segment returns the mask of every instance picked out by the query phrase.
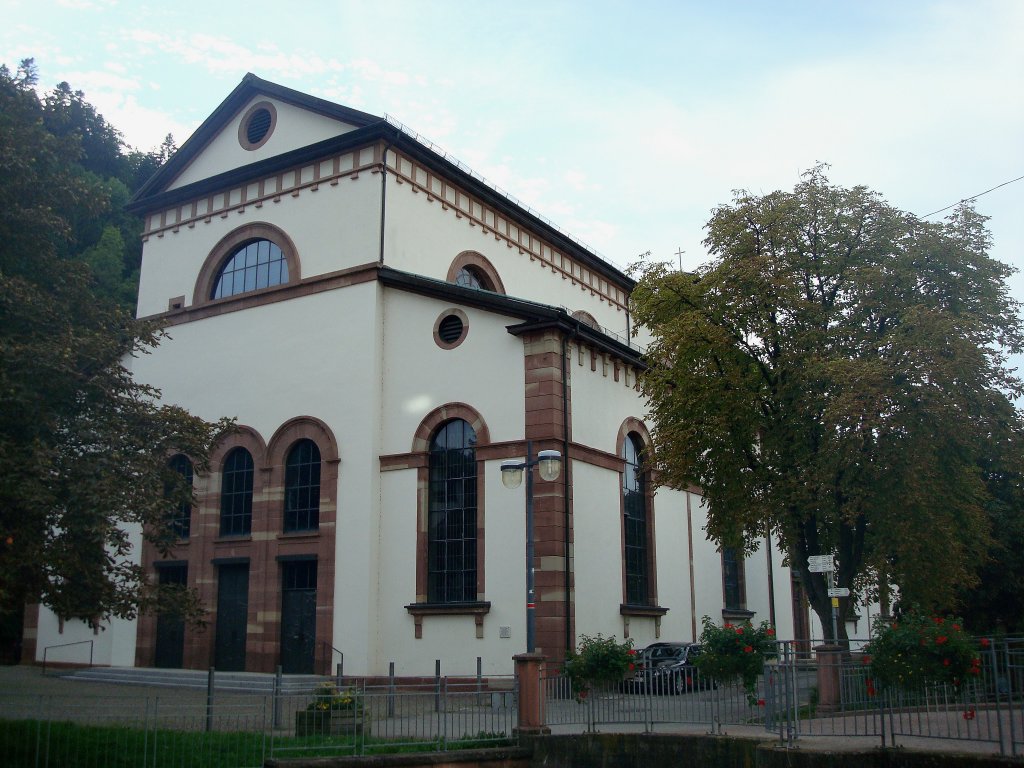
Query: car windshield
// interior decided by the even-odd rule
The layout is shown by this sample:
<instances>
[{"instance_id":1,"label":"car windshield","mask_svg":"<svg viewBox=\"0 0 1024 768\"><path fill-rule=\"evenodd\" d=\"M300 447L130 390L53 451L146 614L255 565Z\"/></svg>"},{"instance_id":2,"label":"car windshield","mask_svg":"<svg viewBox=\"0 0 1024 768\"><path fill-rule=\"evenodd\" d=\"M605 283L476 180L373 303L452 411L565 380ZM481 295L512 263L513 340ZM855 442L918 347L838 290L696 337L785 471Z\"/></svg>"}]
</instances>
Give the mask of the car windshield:
<instances>
[{"instance_id":1,"label":"car windshield","mask_svg":"<svg viewBox=\"0 0 1024 768\"><path fill-rule=\"evenodd\" d=\"M686 654L686 646L663 646L652 649L649 658L654 662L672 660L685 658Z\"/></svg>"}]
</instances>

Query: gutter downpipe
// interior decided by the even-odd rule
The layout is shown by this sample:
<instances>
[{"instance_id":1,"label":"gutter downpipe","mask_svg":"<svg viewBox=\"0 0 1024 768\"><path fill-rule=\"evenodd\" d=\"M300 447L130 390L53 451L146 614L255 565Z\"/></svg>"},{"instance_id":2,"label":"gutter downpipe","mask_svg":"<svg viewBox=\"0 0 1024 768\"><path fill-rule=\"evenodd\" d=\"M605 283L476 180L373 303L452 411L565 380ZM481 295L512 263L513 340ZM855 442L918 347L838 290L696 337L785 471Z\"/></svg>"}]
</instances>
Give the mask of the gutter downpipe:
<instances>
[{"instance_id":1,"label":"gutter downpipe","mask_svg":"<svg viewBox=\"0 0 1024 768\"><path fill-rule=\"evenodd\" d=\"M567 653L573 649L573 642L570 581L571 572L570 565L570 527L569 496L570 492L569 473L569 423L568 396L567 363L568 341L566 335L562 333L561 346L562 402L563 412L563 462L565 471L563 471L563 515L564 543L564 569L565 635L565 648Z\"/></svg>"},{"instance_id":2,"label":"gutter downpipe","mask_svg":"<svg viewBox=\"0 0 1024 768\"><path fill-rule=\"evenodd\" d=\"M390 142L385 144L381 160L381 176L382 180L381 197L380 222L379 245L379 253L378 262L379 266L384 266L385 241L386 201L387 154L391 146Z\"/></svg>"}]
</instances>

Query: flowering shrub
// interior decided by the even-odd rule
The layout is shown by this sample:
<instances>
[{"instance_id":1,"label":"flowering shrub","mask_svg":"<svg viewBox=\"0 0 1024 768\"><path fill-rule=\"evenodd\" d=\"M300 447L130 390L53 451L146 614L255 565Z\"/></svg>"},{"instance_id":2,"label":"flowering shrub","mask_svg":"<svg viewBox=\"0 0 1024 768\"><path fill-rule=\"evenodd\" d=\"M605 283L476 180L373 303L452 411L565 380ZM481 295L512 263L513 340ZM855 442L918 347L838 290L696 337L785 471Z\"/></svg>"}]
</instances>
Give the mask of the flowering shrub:
<instances>
[{"instance_id":1,"label":"flowering shrub","mask_svg":"<svg viewBox=\"0 0 1024 768\"><path fill-rule=\"evenodd\" d=\"M966 681L981 674L981 660L974 640L963 631L961 622L953 617L930 616L919 612L911 612L889 625L877 625L873 638L865 650L864 664L870 664L869 695L879 686L892 689L919 690L929 683L946 683L958 688Z\"/></svg>"},{"instance_id":2,"label":"flowering shrub","mask_svg":"<svg viewBox=\"0 0 1024 768\"><path fill-rule=\"evenodd\" d=\"M628 673L634 670L635 652L632 648L632 639L621 643L612 637L605 638L598 634L593 637L581 635L577 650L569 652L565 663L565 671L571 682L577 700L581 701L585 699L591 687L595 686L616 684L624 680Z\"/></svg>"},{"instance_id":3,"label":"flowering shrub","mask_svg":"<svg viewBox=\"0 0 1024 768\"><path fill-rule=\"evenodd\" d=\"M351 711L357 714L361 712L362 703L359 691L352 688L339 689L334 683L325 682L316 685L313 690L314 700L305 708L309 711L325 712L330 711Z\"/></svg>"},{"instance_id":4,"label":"flowering shrub","mask_svg":"<svg viewBox=\"0 0 1024 768\"><path fill-rule=\"evenodd\" d=\"M759 702L757 695L757 678L762 674L765 658L774 658L777 654L774 629L766 621L755 627L748 621L737 625L726 623L720 627L714 624L708 616L702 618L703 628L700 639L702 650L694 662L701 673L721 683L741 681L747 693L748 699L752 706Z\"/></svg>"}]
</instances>

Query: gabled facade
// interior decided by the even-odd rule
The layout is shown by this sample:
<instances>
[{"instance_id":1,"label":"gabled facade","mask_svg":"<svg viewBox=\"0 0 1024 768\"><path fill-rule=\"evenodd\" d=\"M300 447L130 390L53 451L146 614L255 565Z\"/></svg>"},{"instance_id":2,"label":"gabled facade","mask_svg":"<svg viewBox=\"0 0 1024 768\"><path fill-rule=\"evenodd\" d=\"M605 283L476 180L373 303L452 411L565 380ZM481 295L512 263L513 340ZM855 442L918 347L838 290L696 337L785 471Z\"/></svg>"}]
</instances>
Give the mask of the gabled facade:
<instances>
[{"instance_id":1,"label":"gabled facade","mask_svg":"<svg viewBox=\"0 0 1024 768\"><path fill-rule=\"evenodd\" d=\"M439 660L447 673L471 672L480 656L485 674L510 673L512 656L525 650L525 492L502 487L500 462L549 448L563 454L563 473L556 482L535 482L536 648L550 658L560 659L581 633L630 637L640 646L659 639L695 640L701 616L773 620L781 637L806 636L807 612L778 553L767 547L749 558L725 556L704 539L705 510L698 489L659 488L642 460L651 438L636 380L644 365L628 312L632 279L391 122L248 76L130 203L146 220L138 315L162 320L170 335L154 353L132 361L134 376L203 418L236 417L238 428L219 441L209 474L193 473L197 504L180 515L181 542L167 559L143 546L139 554L154 578L196 586L210 613L206 630L193 630L166 616L114 623L101 641L99 664L325 672L344 658L346 674L383 674L393 660L398 674L421 674ZM62 626L43 608L35 652L86 630ZM186 473L188 457L168 457Z\"/></svg>"}]
</instances>

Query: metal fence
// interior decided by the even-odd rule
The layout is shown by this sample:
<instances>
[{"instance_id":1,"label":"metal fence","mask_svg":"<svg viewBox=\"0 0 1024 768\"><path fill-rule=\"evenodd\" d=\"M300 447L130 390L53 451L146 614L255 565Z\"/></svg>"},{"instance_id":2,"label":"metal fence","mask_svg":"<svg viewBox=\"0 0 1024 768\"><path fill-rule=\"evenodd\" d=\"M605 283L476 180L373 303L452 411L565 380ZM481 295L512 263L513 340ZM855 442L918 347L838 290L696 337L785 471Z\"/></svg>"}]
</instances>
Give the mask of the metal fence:
<instances>
[{"instance_id":1,"label":"metal fence","mask_svg":"<svg viewBox=\"0 0 1024 768\"><path fill-rule=\"evenodd\" d=\"M565 676L553 675L543 680L546 718L548 725L596 730L626 726L650 731L661 725L678 724L720 734L725 726L761 726L790 747L800 737L864 737L878 740L882 746L895 746L897 738L950 739L988 743L1002 755L1024 755L1024 639L996 641L982 653L982 673L960 689L937 685L918 693L874 691L867 681L869 673L858 653L846 654L839 665L839 701L822 703L819 690L819 659L813 651L800 651L793 643L780 643L777 658L767 660L753 695L736 685L717 685L692 668L621 684L613 688L590 690L579 696Z\"/></svg>"},{"instance_id":2,"label":"metal fence","mask_svg":"<svg viewBox=\"0 0 1024 768\"><path fill-rule=\"evenodd\" d=\"M777 664L766 665L766 727L779 735L780 740L789 743L802 736L861 736L877 738L883 746L895 746L897 737L974 741L994 744L1002 755L1024 755L1024 639L1007 639L995 642L981 652L981 673L957 689L947 685L932 685L921 691L877 690L869 683L870 671L857 653L847 656L839 666L839 702L827 707L819 701L817 679L818 661L814 656L795 654L790 645L782 644Z\"/></svg>"},{"instance_id":3,"label":"metal fence","mask_svg":"<svg viewBox=\"0 0 1024 768\"><path fill-rule=\"evenodd\" d=\"M320 709L324 701L309 693L257 695L219 692L211 702L198 691L170 691L160 696L26 696L11 692L0 693L0 763L6 766L56 767L145 766L149 768L231 767L261 766L267 758L366 755L392 751L434 751L509 744L516 724L517 694L513 678L491 678L486 681L446 678L424 685L407 685L396 679L380 685L343 686L341 697L352 702L345 709Z\"/></svg>"}]
</instances>

